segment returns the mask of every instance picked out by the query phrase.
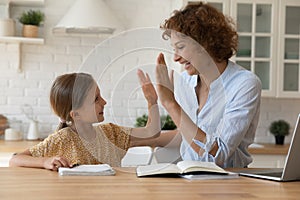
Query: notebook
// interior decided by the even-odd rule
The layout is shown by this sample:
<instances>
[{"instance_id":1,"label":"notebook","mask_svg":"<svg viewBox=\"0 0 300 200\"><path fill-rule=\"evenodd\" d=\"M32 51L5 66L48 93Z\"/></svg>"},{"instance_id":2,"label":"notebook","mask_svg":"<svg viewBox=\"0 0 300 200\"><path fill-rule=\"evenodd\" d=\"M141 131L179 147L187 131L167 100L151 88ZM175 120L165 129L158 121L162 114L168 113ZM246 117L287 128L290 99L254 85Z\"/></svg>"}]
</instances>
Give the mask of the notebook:
<instances>
[{"instance_id":1,"label":"notebook","mask_svg":"<svg viewBox=\"0 0 300 200\"><path fill-rule=\"evenodd\" d=\"M292 138L287 157L286 158L285 164L283 170L282 168L266 169L262 169L252 170L254 169L244 170L240 171L239 175L245 176L265 179L277 181L289 181L300 180L300 160L297 156L298 153L299 155L300 149L300 114L299 114L293 134Z\"/></svg>"}]
</instances>

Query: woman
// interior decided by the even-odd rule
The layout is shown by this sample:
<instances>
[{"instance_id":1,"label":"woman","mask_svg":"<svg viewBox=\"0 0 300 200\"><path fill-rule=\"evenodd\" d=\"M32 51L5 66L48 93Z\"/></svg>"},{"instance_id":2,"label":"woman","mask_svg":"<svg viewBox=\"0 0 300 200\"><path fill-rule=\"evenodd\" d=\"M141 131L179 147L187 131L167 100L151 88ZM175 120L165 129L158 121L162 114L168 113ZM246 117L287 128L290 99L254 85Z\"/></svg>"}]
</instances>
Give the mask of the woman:
<instances>
[{"instance_id":1,"label":"woman","mask_svg":"<svg viewBox=\"0 0 300 200\"><path fill-rule=\"evenodd\" d=\"M61 120L58 130L54 133L50 135L42 142L24 151L13 156L9 162L10 166L17 166L43 168L57 171L59 167L71 167L78 164L95 164L106 163L115 166L120 166L121 159L125 154L127 150L134 142L159 136L160 130L160 121L159 112L157 104L157 95L147 73L146 76L142 71L138 70L138 74L145 97L148 101L149 115L149 119L146 127L140 128L129 128L110 123L106 124L95 124L104 121L104 108L106 101L102 98L97 84L91 75L84 73L77 73L65 74L57 77L52 86L50 93L50 101L52 109Z\"/></svg>"},{"instance_id":2,"label":"woman","mask_svg":"<svg viewBox=\"0 0 300 200\"><path fill-rule=\"evenodd\" d=\"M164 31L163 38L169 38L175 52L174 61L183 65L184 70L178 81L174 75L175 82L173 86L173 75L169 77L163 54L158 55L156 71L157 91L162 104L172 118L178 128L177 132L181 134L180 152L183 160L196 160L214 162L222 167L246 167L253 161L247 149L253 141L258 122L261 90L261 82L254 74L229 60L236 52L238 40L238 35L231 20L226 17L220 12L208 4L201 3L188 5L183 9L174 13L161 27ZM165 145L175 136L174 132L161 134L159 138L154 140L156 145Z\"/></svg>"}]
</instances>

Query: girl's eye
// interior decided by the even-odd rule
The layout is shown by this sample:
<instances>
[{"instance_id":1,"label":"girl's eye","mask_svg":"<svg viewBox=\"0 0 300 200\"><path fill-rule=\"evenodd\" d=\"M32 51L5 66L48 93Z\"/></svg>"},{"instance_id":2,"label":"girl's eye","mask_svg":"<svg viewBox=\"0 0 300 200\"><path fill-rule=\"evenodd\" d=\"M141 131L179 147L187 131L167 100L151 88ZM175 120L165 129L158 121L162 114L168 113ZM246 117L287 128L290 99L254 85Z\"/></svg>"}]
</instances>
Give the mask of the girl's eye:
<instances>
[{"instance_id":1,"label":"girl's eye","mask_svg":"<svg viewBox=\"0 0 300 200\"><path fill-rule=\"evenodd\" d=\"M99 96L96 96L95 101L96 102L98 102L100 100Z\"/></svg>"}]
</instances>

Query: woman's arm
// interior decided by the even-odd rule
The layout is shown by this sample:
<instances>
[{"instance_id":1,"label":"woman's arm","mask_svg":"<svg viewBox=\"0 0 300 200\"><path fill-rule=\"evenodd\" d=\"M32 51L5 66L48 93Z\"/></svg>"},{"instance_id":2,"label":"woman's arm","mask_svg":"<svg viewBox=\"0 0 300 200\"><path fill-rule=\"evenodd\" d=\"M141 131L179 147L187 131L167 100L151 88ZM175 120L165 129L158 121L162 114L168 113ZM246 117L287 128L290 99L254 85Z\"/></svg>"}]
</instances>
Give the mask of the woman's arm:
<instances>
[{"instance_id":1,"label":"woman's arm","mask_svg":"<svg viewBox=\"0 0 300 200\"><path fill-rule=\"evenodd\" d=\"M30 152L28 148L27 150L24 151L24 152L13 155L9 162L9 166L12 167L23 167L42 168L49 169L55 171L57 171L59 167L72 167L67 159L64 158L59 156L51 157L33 157Z\"/></svg>"},{"instance_id":2,"label":"woman's arm","mask_svg":"<svg viewBox=\"0 0 300 200\"><path fill-rule=\"evenodd\" d=\"M173 91L173 84L171 78L169 77L167 67L164 58L163 54L159 54L157 61L156 72L157 88L158 94L160 98L162 104L169 114L184 138L190 145L194 150L194 151L200 155L202 155L204 151L198 145L194 143L194 139L199 141L205 144L206 142L206 133L199 128L189 117L182 109L175 99ZM216 142L215 142L212 147L209 153L214 156L218 150L218 146Z\"/></svg>"},{"instance_id":3,"label":"woman's arm","mask_svg":"<svg viewBox=\"0 0 300 200\"><path fill-rule=\"evenodd\" d=\"M155 90L154 87L151 82L149 75L144 73L142 70L138 70L138 72L137 72L144 95L148 103L148 119L147 123L145 127L135 128L132 129L131 136L131 141L134 142L139 141L146 140L150 138L154 138L159 136L161 128L160 119L159 109L157 104L157 100L158 98Z\"/></svg>"}]
</instances>

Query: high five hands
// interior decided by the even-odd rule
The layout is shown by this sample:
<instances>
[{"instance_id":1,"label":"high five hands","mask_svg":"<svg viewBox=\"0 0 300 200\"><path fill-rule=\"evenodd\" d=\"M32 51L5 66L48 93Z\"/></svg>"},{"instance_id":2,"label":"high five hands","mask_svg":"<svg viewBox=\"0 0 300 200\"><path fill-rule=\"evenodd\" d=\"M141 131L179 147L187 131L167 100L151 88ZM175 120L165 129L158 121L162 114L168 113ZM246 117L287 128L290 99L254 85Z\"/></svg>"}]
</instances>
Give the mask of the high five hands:
<instances>
[{"instance_id":1,"label":"high five hands","mask_svg":"<svg viewBox=\"0 0 300 200\"><path fill-rule=\"evenodd\" d=\"M169 76L168 71L164 57L165 56L161 53L160 53L157 58L156 65L156 72L157 94L151 82L149 75L144 73L143 71L139 69L137 73L144 93L144 95L148 102L151 101L149 102L157 101L157 95L158 95L163 106L165 107L169 105L173 102L175 102L175 98L173 92L174 91L173 78L174 71L172 69Z\"/></svg>"}]
</instances>

